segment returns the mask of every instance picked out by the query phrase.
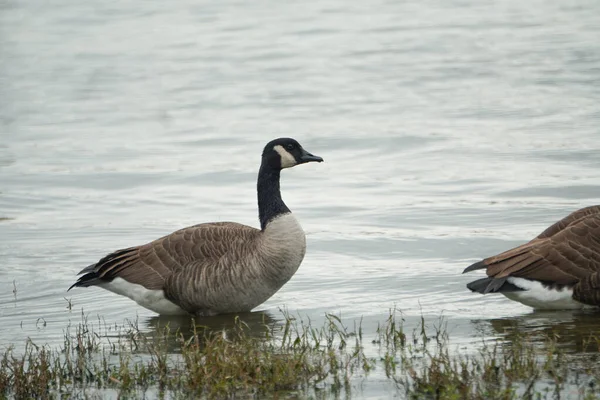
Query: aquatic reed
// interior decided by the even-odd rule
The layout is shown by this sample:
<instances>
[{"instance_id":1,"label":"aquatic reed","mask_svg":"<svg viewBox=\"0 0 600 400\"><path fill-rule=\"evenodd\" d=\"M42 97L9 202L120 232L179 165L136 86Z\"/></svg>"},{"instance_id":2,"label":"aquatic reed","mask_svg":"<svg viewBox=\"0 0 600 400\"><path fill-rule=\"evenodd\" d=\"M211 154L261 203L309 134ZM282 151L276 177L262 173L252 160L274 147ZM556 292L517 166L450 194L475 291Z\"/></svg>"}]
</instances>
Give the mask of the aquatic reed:
<instances>
[{"instance_id":1,"label":"aquatic reed","mask_svg":"<svg viewBox=\"0 0 600 400\"><path fill-rule=\"evenodd\" d=\"M263 337L249 336L247 325L239 319L232 329L212 331L196 325L189 331L172 331L167 325L154 334L143 333L134 322L125 326L109 326L101 321L93 324L83 316L81 323L66 328L62 348L54 349L27 341L24 350L18 352L12 347L6 348L0 358L0 398L36 398L85 397L99 391L113 391L127 397L142 397L150 393L153 397L186 398L194 397L245 398L298 394L317 398L350 396L359 380L376 371L391 382L398 396L411 399L506 399L559 397L567 391L583 399L600 398L595 384L600 369L587 363L584 375L574 373L555 338L549 335L543 346L518 333L500 340L482 340L475 351L465 353L451 344L445 320L440 319L431 324L423 318L419 326L410 332L405 332L401 315L393 310L366 343L360 321L350 330L337 315L327 315L323 326L314 326L310 320L294 317L285 311L282 325L266 327ZM600 348L600 341L591 336L587 345ZM367 357L366 347L373 352Z\"/></svg>"}]
</instances>

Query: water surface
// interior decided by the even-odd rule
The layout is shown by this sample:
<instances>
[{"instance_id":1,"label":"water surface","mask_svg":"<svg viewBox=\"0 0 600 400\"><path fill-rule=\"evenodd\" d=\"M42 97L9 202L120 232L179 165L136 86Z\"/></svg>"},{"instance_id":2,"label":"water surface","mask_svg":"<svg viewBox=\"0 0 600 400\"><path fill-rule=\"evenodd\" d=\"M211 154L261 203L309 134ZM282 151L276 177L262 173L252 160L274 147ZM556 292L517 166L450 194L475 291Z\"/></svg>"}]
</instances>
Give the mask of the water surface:
<instances>
[{"instance_id":1,"label":"water surface","mask_svg":"<svg viewBox=\"0 0 600 400\"><path fill-rule=\"evenodd\" d=\"M479 275L460 275L469 263L526 241L569 212L598 202L600 157L600 26L597 22L600 4L593 1L558 2L505 0L487 4L471 1L350 3L337 0L284 3L203 2L181 1L176 4L139 2L7 1L0 3L0 317L0 344L19 343L28 337L52 345L61 344L64 327L84 314L117 323L138 318L143 329L152 332L156 316L129 300L95 288L66 291L78 271L113 250L143 243L179 228L201 222L230 220L257 226L255 181L263 145L277 136L292 136L326 161L282 172L282 195L307 232L308 252L295 277L256 311L278 320L281 307L320 322L326 313L335 313L350 321L362 317L367 331L386 318L389 308L398 307L410 326L421 317L447 317L453 338L466 343L482 335L501 338L509 327L538 332L559 326L575 352L579 338L600 327L595 318L575 313L539 313L499 296L469 294L464 285Z\"/></svg>"}]
</instances>

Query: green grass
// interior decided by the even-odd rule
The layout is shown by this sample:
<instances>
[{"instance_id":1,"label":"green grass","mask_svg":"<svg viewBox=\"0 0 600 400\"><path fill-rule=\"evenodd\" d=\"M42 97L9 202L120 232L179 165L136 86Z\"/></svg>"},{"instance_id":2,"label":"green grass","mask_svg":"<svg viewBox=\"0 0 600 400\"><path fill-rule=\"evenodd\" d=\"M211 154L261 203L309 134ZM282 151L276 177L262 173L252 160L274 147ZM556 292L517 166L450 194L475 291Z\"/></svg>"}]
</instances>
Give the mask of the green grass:
<instances>
[{"instance_id":1,"label":"green grass","mask_svg":"<svg viewBox=\"0 0 600 400\"><path fill-rule=\"evenodd\" d=\"M248 327L239 319L232 329L214 332L197 326L188 331L171 331L167 325L153 336L143 333L133 324L121 327L89 322L84 317L82 323L66 328L63 345L56 349L26 341L24 350L6 349L0 357L0 398L58 398L62 396L85 398L109 390L125 398L138 398L150 393L152 397L179 398L252 398L301 396L317 398L350 397L359 385L373 375L386 380L397 396L412 399L510 399L567 398L600 399L600 393L595 383L600 375L595 363L577 359L561 350L556 337L549 335L542 342L517 333L502 340L482 340L468 353L452 345L444 319L429 327L424 318L417 329L406 333L396 311L392 311L375 332L370 332L366 340L360 323L349 330L336 315L328 315L323 325L316 327L308 320L293 317L286 313L282 324L265 328L264 336L250 335ZM585 345L597 353L600 348L600 341L592 337Z\"/></svg>"}]
</instances>

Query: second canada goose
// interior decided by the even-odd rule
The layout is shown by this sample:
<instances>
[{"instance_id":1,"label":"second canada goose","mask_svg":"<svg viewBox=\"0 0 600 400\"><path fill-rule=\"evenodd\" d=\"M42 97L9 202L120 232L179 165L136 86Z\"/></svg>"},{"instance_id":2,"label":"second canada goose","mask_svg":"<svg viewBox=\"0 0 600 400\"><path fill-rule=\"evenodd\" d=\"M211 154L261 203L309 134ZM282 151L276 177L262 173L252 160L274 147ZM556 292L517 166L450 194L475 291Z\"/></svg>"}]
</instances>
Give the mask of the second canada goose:
<instances>
[{"instance_id":1,"label":"second canada goose","mask_svg":"<svg viewBox=\"0 0 600 400\"><path fill-rule=\"evenodd\" d=\"M308 152L296 140L289 138L279 138L268 143L263 150L257 183L259 217L261 229L232 222L205 223L182 229L144 245L115 251L79 272L82 276L69 288L96 286L130 298L146 308L163 315L172 315L189 313L202 316L249 311L264 302L274 294L295 274L303 259L306 247L304 231L283 201L280 192L280 171L303 163L324 161Z\"/></svg>"},{"instance_id":2,"label":"second canada goose","mask_svg":"<svg viewBox=\"0 0 600 400\"><path fill-rule=\"evenodd\" d=\"M510 299L537 309L575 309L600 306L600 205L583 208L574 212L551 226L531 241L520 246L478 262L466 268L463 273L485 268L488 277L471 282L466 286L472 291L482 293L501 293Z\"/></svg>"}]
</instances>

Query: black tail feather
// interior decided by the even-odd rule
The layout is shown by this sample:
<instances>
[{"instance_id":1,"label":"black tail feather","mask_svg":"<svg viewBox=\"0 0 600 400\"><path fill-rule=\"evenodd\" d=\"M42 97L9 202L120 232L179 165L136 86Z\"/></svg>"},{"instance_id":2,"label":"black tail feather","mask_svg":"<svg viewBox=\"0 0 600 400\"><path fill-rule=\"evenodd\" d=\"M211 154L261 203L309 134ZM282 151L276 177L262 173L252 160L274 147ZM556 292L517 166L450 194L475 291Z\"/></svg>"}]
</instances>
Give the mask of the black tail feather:
<instances>
[{"instance_id":1,"label":"black tail feather","mask_svg":"<svg viewBox=\"0 0 600 400\"><path fill-rule=\"evenodd\" d=\"M78 279L74 284L70 286L67 292L71 290L74 287L88 287L96 284L100 282L100 279L98 275L94 272L89 272L79 278ZM82 271L83 272L86 270Z\"/></svg>"},{"instance_id":2,"label":"black tail feather","mask_svg":"<svg viewBox=\"0 0 600 400\"><path fill-rule=\"evenodd\" d=\"M77 275L79 275L93 272L93 271L97 264L91 264L89 265L77 273Z\"/></svg>"},{"instance_id":3,"label":"black tail feather","mask_svg":"<svg viewBox=\"0 0 600 400\"><path fill-rule=\"evenodd\" d=\"M507 281L507 277L502 278L498 278L486 277L474 281L467 284L467 288L471 291L481 293L481 294L494 293L511 292L522 291L524 290L511 283Z\"/></svg>"}]
</instances>

